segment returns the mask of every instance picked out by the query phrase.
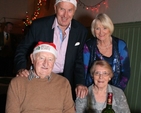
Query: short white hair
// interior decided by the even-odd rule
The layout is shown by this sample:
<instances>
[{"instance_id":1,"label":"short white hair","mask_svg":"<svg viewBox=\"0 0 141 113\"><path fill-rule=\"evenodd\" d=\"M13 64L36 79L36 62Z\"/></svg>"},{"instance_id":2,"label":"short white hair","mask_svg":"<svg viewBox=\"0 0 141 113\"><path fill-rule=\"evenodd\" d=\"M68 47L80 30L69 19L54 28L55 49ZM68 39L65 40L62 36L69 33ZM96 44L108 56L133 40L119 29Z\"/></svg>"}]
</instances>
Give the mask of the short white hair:
<instances>
[{"instance_id":1,"label":"short white hair","mask_svg":"<svg viewBox=\"0 0 141 113\"><path fill-rule=\"evenodd\" d=\"M56 5L60 2L68 2L72 3L76 8L77 6L77 1L75 0L56 0L55 5Z\"/></svg>"}]
</instances>

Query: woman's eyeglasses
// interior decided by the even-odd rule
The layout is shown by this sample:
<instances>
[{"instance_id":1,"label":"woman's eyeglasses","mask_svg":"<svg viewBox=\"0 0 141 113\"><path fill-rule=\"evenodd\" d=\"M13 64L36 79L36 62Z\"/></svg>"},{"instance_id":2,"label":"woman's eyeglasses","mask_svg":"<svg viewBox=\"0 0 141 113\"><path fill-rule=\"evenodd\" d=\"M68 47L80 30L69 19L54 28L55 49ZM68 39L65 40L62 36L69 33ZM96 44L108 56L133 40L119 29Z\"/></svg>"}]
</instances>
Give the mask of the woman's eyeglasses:
<instances>
[{"instance_id":1,"label":"woman's eyeglasses","mask_svg":"<svg viewBox=\"0 0 141 113\"><path fill-rule=\"evenodd\" d=\"M98 76L103 75L101 76L106 77L110 75L110 73L105 71L103 72L99 71L95 71L94 74L94 76Z\"/></svg>"}]
</instances>

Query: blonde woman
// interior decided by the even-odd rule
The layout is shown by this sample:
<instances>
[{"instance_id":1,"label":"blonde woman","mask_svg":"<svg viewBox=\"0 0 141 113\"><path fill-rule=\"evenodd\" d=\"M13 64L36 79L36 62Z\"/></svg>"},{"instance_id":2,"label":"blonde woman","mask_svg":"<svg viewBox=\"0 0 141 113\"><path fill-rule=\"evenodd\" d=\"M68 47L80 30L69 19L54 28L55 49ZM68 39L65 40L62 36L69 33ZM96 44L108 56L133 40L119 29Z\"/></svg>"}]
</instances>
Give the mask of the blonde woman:
<instances>
[{"instance_id":1,"label":"blonde woman","mask_svg":"<svg viewBox=\"0 0 141 113\"><path fill-rule=\"evenodd\" d=\"M124 90L126 87L130 77L130 65L127 47L126 43L122 40L113 36L112 35L112 34L114 30L114 26L110 18L106 14L102 13L100 14L98 14L92 22L91 27L91 31L93 35L93 37L87 40L85 45L84 48L84 55L85 73L85 77L87 86L90 86L93 82L92 78L91 78L89 69L90 69L92 63L96 61L97 60L104 60L108 62L111 66L114 73L114 75L110 82L110 84L118 87Z\"/></svg>"}]
</instances>

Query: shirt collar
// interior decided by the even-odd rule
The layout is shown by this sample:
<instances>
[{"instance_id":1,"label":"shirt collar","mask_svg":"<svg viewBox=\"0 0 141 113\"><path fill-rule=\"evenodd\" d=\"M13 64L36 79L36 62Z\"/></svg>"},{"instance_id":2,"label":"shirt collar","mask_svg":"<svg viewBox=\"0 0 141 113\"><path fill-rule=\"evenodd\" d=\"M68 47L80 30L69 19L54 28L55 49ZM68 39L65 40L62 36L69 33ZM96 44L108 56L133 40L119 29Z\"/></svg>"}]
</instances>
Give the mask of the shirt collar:
<instances>
[{"instance_id":1,"label":"shirt collar","mask_svg":"<svg viewBox=\"0 0 141 113\"><path fill-rule=\"evenodd\" d=\"M10 34L4 31L4 36L7 36L5 35Z\"/></svg>"},{"instance_id":2,"label":"shirt collar","mask_svg":"<svg viewBox=\"0 0 141 113\"><path fill-rule=\"evenodd\" d=\"M31 80L34 78L35 78L39 79L40 77L38 75L37 76L33 70L29 70L29 74L28 79ZM47 78L49 81L51 79L51 75L44 77Z\"/></svg>"},{"instance_id":3,"label":"shirt collar","mask_svg":"<svg viewBox=\"0 0 141 113\"><path fill-rule=\"evenodd\" d=\"M52 26L52 29L59 26L58 21L57 23L57 19L56 17ZM69 25L67 28L68 29L69 28L70 30L71 26L71 21Z\"/></svg>"}]
</instances>

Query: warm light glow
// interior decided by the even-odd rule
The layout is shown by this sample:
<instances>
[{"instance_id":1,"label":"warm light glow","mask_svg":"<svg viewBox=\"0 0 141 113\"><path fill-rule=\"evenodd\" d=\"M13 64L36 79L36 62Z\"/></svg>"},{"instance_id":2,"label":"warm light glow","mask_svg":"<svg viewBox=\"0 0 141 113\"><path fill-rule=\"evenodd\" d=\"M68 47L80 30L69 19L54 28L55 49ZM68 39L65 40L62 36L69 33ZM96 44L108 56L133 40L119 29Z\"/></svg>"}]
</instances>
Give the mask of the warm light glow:
<instances>
[{"instance_id":1,"label":"warm light glow","mask_svg":"<svg viewBox=\"0 0 141 113\"><path fill-rule=\"evenodd\" d=\"M92 6L87 5L83 2L80 0L78 0L78 5L81 6L87 10L95 11L98 12L101 6L104 5L105 5L106 9L108 6L106 2L106 0L102 0L96 4L94 5L90 5Z\"/></svg>"},{"instance_id":2,"label":"warm light glow","mask_svg":"<svg viewBox=\"0 0 141 113\"><path fill-rule=\"evenodd\" d=\"M33 20L37 19L39 14L41 13L39 12L41 9L41 8L43 5L42 1L45 2L47 1L45 0L38 0L37 7L35 11L34 12L33 17L30 18L32 19L28 18L31 16L29 16L27 10L26 13L26 19L23 20L23 25L24 23L26 27L27 26L31 24Z\"/></svg>"}]
</instances>

